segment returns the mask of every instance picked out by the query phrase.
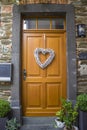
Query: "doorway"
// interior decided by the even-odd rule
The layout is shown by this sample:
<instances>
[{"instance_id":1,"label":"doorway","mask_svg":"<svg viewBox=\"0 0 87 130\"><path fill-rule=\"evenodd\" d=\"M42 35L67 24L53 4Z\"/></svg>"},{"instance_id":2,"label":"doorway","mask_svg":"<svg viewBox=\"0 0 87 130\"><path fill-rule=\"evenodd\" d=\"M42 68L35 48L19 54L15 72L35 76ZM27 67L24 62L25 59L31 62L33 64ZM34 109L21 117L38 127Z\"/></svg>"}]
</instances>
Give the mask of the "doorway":
<instances>
[{"instance_id":1,"label":"doorway","mask_svg":"<svg viewBox=\"0 0 87 130\"><path fill-rule=\"evenodd\" d=\"M36 99L36 105L35 103L32 94L28 94L30 95L29 99L32 98L34 103L30 100L30 103L22 104L29 106L35 106L37 110L37 114L40 107L45 108L46 108L44 113L48 111L51 115L54 115L55 111L59 109L60 109L61 104L58 98L60 95L65 97L73 101L75 101L76 97L76 89L77 91L76 84L76 52L75 37L75 33L74 12L74 7L71 5L66 5L46 4L48 5L42 4L32 4L30 5L26 5L16 6L15 4L13 11L13 43L12 47L13 47L12 57L12 61L14 68L13 74L12 95L12 106L14 113L18 120L21 120L21 113L22 109L23 109L25 114L24 115L28 116L31 114L26 109L28 110L28 107L22 108L21 99L22 99L21 95L21 92L23 96L22 87L22 80L26 85L25 86L27 89L24 88L24 91L28 90L33 93L33 95L37 94ZM30 49L31 43L30 45L32 39L32 48L31 53L28 53L28 56L32 54L32 58L28 60L33 60L35 67L34 69L37 68L33 73L29 72L30 69L26 70L33 64L29 63L31 65L25 68L22 68L22 64L24 59L23 60L21 59L22 49L22 39L21 41L22 33L22 28L21 24L23 16L30 16L37 17L39 11L39 16L43 16L48 18L49 16L53 17L54 16L56 17L60 15L65 17L66 19L66 32L61 31L59 32L52 31L52 32L47 31L44 33L45 35L40 31L33 32L33 31L30 32L26 30L23 35L26 41L30 41L28 43L28 49ZM44 69L41 68L36 62L34 57L33 52L36 48L44 48L42 43L44 42L44 36L47 41L45 49L49 47L51 49L55 52L55 56L51 63ZM36 75L36 72L38 78L34 78L28 77L27 76L25 81L23 78L21 69L25 69L28 74L28 76L31 75ZM42 55L44 54L40 54L41 63L43 63L46 59L44 60L45 56ZM64 66L63 61L62 63L60 59L64 59L65 66L64 71L62 70ZM51 102L50 95L55 95L54 98L52 96L52 100L55 100ZM33 84L32 80L36 80L37 84ZM53 40L57 43L54 48ZM26 83L26 80L27 82L29 78L30 83ZM49 55L49 54L45 55L48 59ZM57 62L57 66L61 66L62 67L55 67ZM61 43L65 44L63 45L65 46L61 46ZM63 86L66 86L64 87L65 91L63 91ZM60 85L62 80L63 85ZM62 50L64 51L64 56L62 51ZM51 114L50 110L51 108L52 112ZM25 49L26 51L26 47L24 45ZM26 94L27 92L23 92L25 93L25 96ZM36 39L34 42L33 39ZM59 64L58 60L59 62L60 60L60 65ZM57 78L57 81L54 80ZM26 96L24 98L25 101L26 97ZM39 41L40 43L39 45L38 43ZM60 77L64 76L64 78ZM39 78L41 79L39 82ZM52 71L50 71L51 68ZM37 46L36 43L38 44ZM58 69L60 70L55 70ZM42 84L43 81L43 86ZM42 91L42 96L41 94Z\"/></svg>"}]
</instances>

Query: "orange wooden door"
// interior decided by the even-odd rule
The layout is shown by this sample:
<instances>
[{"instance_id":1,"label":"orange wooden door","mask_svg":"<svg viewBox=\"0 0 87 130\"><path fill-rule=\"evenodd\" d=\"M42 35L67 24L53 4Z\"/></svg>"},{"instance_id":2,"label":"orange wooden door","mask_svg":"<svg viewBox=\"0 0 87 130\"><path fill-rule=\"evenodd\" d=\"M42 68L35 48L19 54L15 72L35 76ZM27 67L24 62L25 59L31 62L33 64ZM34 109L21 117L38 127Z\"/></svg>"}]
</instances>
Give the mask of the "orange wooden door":
<instances>
[{"instance_id":1,"label":"orange wooden door","mask_svg":"<svg viewBox=\"0 0 87 130\"><path fill-rule=\"evenodd\" d=\"M23 115L26 116L51 116L55 115L56 111L60 109L61 107L61 103L60 101L61 97L66 97L66 50L65 33L64 31L58 32L56 33L55 31L54 33L50 32L45 32L43 35L43 33L39 31L30 33L28 31L24 31L23 36L22 53L23 51L22 58L22 72L25 68L26 72L26 78L25 80L23 75L22 84L22 99ZM55 51L55 56L53 60L47 67L43 69L36 63L34 55L34 50L37 48L45 48L45 49L49 48ZM39 55L41 63L45 62L45 61L49 56L49 54L48 53L44 55L40 53Z\"/></svg>"}]
</instances>

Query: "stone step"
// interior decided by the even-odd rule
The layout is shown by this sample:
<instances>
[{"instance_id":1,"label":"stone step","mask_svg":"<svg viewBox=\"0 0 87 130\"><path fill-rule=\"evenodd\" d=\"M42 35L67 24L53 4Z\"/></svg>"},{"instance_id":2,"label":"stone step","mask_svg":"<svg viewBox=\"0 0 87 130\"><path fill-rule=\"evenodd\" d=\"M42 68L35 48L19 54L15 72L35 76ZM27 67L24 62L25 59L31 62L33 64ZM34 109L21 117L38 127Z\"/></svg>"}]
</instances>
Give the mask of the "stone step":
<instances>
[{"instance_id":1,"label":"stone step","mask_svg":"<svg viewBox=\"0 0 87 130\"><path fill-rule=\"evenodd\" d=\"M38 124L43 124L41 125L46 124L53 124L56 117L23 117L23 122L24 126L26 124L30 125L32 124L36 125L35 124L37 125Z\"/></svg>"},{"instance_id":2,"label":"stone step","mask_svg":"<svg viewBox=\"0 0 87 130\"><path fill-rule=\"evenodd\" d=\"M23 117L23 125L20 130L57 130L55 127L55 121L54 123L55 117Z\"/></svg>"},{"instance_id":3,"label":"stone step","mask_svg":"<svg viewBox=\"0 0 87 130\"><path fill-rule=\"evenodd\" d=\"M20 130L56 130L58 129L53 126L55 125L51 125L47 124L49 125L23 125Z\"/></svg>"}]
</instances>

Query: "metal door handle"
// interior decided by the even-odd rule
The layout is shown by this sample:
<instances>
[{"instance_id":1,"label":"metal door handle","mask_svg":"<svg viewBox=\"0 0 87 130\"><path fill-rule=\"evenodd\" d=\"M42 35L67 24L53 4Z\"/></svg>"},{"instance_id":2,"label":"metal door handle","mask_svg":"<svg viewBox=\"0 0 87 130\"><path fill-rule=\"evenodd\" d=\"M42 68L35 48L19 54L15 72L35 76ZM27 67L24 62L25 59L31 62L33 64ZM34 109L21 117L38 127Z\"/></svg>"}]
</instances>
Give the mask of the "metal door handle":
<instances>
[{"instance_id":1,"label":"metal door handle","mask_svg":"<svg viewBox=\"0 0 87 130\"><path fill-rule=\"evenodd\" d=\"M26 79L26 75L27 77L26 70L25 68L23 71L23 77L25 81Z\"/></svg>"}]
</instances>

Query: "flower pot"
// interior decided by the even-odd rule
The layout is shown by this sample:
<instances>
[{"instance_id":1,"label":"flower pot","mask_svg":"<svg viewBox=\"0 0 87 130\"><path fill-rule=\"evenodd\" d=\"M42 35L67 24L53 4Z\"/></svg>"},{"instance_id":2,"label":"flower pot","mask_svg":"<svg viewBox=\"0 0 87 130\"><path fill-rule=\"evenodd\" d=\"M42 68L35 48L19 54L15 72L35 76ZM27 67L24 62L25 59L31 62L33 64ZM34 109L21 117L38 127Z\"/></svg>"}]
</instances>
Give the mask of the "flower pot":
<instances>
[{"instance_id":1,"label":"flower pot","mask_svg":"<svg viewBox=\"0 0 87 130\"><path fill-rule=\"evenodd\" d=\"M70 130L78 130L78 127L75 126L73 126L73 128L71 129ZM67 128L66 127L64 127L64 130L67 130ZM69 130L69 129L68 129Z\"/></svg>"},{"instance_id":2,"label":"flower pot","mask_svg":"<svg viewBox=\"0 0 87 130\"><path fill-rule=\"evenodd\" d=\"M6 130L5 125L6 127L6 123L8 119L7 117L3 117L5 118L0 118L0 130Z\"/></svg>"},{"instance_id":3,"label":"flower pot","mask_svg":"<svg viewBox=\"0 0 87 130\"><path fill-rule=\"evenodd\" d=\"M60 121L59 118L56 118L55 120L57 128L59 129L57 130L64 130L64 127L65 123Z\"/></svg>"},{"instance_id":4,"label":"flower pot","mask_svg":"<svg viewBox=\"0 0 87 130\"><path fill-rule=\"evenodd\" d=\"M87 112L81 111L80 109L79 114L79 126L80 130L87 130Z\"/></svg>"}]
</instances>

